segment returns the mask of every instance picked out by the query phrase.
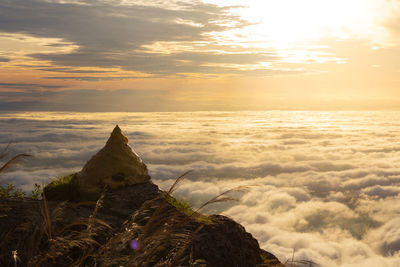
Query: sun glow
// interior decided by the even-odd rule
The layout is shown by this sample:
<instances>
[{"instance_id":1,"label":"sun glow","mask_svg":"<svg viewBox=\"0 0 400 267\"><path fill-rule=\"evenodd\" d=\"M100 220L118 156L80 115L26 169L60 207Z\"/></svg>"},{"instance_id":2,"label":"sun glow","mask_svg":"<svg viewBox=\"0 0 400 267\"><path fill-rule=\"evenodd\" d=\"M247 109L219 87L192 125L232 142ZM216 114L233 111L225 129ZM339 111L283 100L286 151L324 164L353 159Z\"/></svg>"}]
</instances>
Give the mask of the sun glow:
<instances>
[{"instance_id":1,"label":"sun glow","mask_svg":"<svg viewBox=\"0 0 400 267\"><path fill-rule=\"evenodd\" d=\"M376 10L387 10L391 1L373 0L281 0L253 0L246 2L245 7L240 8L236 11L245 19L255 23L247 28L247 37L252 38L256 42L262 42L269 43L273 45L282 45L289 46L307 43L324 39L337 39L341 40L353 37L374 39L374 42L380 42L385 38L384 33L379 25L382 21L382 13ZM243 1L211 1L223 5L232 4L243 5Z\"/></svg>"}]
</instances>

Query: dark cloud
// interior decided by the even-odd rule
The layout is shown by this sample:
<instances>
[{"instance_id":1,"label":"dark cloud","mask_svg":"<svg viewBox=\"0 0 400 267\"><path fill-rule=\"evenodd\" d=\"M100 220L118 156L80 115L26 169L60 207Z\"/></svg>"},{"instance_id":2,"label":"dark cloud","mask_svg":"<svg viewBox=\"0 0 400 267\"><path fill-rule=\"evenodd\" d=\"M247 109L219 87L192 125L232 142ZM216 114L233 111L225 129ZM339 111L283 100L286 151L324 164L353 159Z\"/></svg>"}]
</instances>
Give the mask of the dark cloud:
<instances>
[{"instance_id":1,"label":"dark cloud","mask_svg":"<svg viewBox=\"0 0 400 267\"><path fill-rule=\"evenodd\" d=\"M51 61L59 66L86 67L120 67L124 69L164 75L186 72L206 73L241 72L234 69L220 66L206 66L206 64L255 64L259 62L275 60L276 56L272 54L239 52L223 54L203 51L195 52L183 52L172 54L163 54L151 53L143 47L158 42L208 42L215 47L219 44L210 37L210 33L220 32L233 28L239 28L250 24L229 11L234 7L223 7L198 1L174 3L181 8L173 8L154 6L146 6L137 4L123 5L113 2L91 1L84 4L70 3L59 3L55 1L27 0L5 0L0 2L0 31L10 33L21 33L39 37L61 38L66 44L76 44L79 48L71 52L61 53L41 53L31 54L34 58ZM49 44L57 47L63 44Z\"/></svg>"},{"instance_id":2,"label":"dark cloud","mask_svg":"<svg viewBox=\"0 0 400 267\"><path fill-rule=\"evenodd\" d=\"M0 57L0 62L9 62L10 60L9 59L4 57Z\"/></svg>"},{"instance_id":3,"label":"dark cloud","mask_svg":"<svg viewBox=\"0 0 400 267\"><path fill-rule=\"evenodd\" d=\"M43 79L58 80L71 80L90 81L104 81L115 80L134 79L147 79L148 77L128 76L52 76L48 77L42 77Z\"/></svg>"},{"instance_id":4,"label":"dark cloud","mask_svg":"<svg viewBox=\"0 0 400 267\"><path fill-rule=\"evenodd\" d=\"M96 111L100 111L104 112L109 111L152 111L175 110L183 105L178 105L177 101L171 100L167 101L169 92L161 90L98 90L94 89L88 90L69 90L53 91L51 85L47 90L39 92L35 91L28 92L24 91L18 92L12 91L0 92L0 110L6 110L53 111L74 111L78 110L91 112ZM37 85L17 84L12 84L6 88L10 90L16 88L23 89L34 89ZM183 104L185 109L191 103Z\"/></svg>"},{"instance_id":5,"label":"dark cloud","mask_svg":"<svg viewBox=\"0 0 400 267\"><path fill-rule=\"evenodd\" d=\"M77 70L70 68L64 68L60 67L56 68L57 67L54 67L50 68L37 68L36 70L52 72L68 73L75 74L85 74L104 73L112 73L117 71L94 70ZM46 78L46 77L44 78L48 79L51 77Z\"/></svg>"},{"instance_id":6,"label":"dark cloud","mask_svg":"<svg viewBox=\"0 0 400 267\"><path fill-rule=\"evenodd\" d=\"M49 90L56 89L65 88L65 86L52 85L48 85L31 83L0 83L0 88L3 89L14 89L33 90L45 89Z\"/></svg>"},{"instance_id":7,"label":"dark cloud","mask_svg":"<svg viewBox=\"0 0 400 267\"><path fill-rule=\"evenodd\" d=\"M24 111L28 110L43 111L47 111L49 107L45 107L46 103L38 101L31 101L17 100L19 101L5 100L5 101L0 99L0 110L5 111Z\"/></svg>"},{"instance_id":8,"label":"dark cloud","mask_svg":"<svg viewBox=\"0 0 400 267\"><path fill-rule=\"evenodd\" d=\"M396 186L384 186L377 185L363 189L363 193L364 193L370 196L375 196L380 198L381 199L385 199L383 198L397 196L400 192L400 188L399 188Z\"/></svg>"}]
</instances>

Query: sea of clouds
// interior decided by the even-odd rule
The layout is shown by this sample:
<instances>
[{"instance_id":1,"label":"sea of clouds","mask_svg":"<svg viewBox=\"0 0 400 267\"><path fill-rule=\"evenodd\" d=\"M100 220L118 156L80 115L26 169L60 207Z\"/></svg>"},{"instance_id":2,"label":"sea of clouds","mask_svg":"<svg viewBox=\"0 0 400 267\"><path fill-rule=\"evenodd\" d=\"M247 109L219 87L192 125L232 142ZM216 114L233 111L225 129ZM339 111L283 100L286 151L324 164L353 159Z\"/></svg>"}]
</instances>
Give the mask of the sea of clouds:
<instances>
[{"instance_id":1,"label":"sea of clouds","mask_svg":"<svg viewBox=\"0 0 400 267\"><path fill-rule=\"evenodd\" d=\"M399 140L400 124L398 112L303 112L270 111L264 112L120 113L0 113L0 149L10 144L10 156L20 153L29 153L34 156L0 176L0 184L12 182L29 192L34 183L44 184L52 178L80 170L86 161L103 146L114 126L118 124L129 139L131 145L147 165L155 183L164 189L168 188L176 177L187 171L192 170L175 194L180 198L186 199L196 207L227 189L241 185L253 185L248 192L235 195L240 201L209 206L206 212L219 212L236 220L258 239L261 247L275 254L282 261L292 258L294 252L294 260L311 260L323 266L400 266L400 145Z\"/></svg>"}]
</instances>

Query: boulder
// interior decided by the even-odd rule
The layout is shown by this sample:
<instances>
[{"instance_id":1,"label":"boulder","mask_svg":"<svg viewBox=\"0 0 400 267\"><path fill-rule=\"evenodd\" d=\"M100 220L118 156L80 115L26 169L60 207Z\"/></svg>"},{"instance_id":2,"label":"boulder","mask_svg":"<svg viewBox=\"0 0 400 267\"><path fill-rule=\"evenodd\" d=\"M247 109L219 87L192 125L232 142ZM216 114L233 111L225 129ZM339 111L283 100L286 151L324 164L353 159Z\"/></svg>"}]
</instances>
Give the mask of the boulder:
<instances>
[{"instance_id":1,"label":"boulder","mask_svg":"<svg viewBox=\"0 0 400 267\"><path fill-rule=\"evenodd\" d=\"M140 158L128 144L128 138L122 134L121 130L118 125L117 125L112 132L105 146L86 163L81 171L77 175L79 189L88 192L101 192L104 188L115 189L131 185L144 183L150 180L147 167Z\"/></svg>"}]
</instances>

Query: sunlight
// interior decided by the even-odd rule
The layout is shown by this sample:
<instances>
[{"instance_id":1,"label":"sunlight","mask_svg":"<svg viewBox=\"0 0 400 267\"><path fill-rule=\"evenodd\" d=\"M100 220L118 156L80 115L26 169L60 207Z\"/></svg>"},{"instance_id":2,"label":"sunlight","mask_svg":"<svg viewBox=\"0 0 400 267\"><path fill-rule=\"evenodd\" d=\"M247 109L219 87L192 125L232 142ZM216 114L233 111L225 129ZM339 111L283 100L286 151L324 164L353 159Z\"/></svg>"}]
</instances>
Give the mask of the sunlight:
<instances>
[{"instance_id":1,"label":"sunlight","mask_svg":"<svg viewBox=\"0 0 400 267\"><path fill-rule=\"evenodd\" d=\"M279 43L314 41L324 38L331 37L343 39L352 36L369 35L373 29L374 23L374 9L377 5L376 1L370 0L307 0L299 1L287 0L273 1L258 0L249 2L249 8L243 8L240 12L244 18L260 23L249 28L251 32L264 37L266 41L271 41Z\"/></svg>"},{"instance_id":2,"label":"sunlight","mask_svg":"<svg viewBox=\"0 0 400 267\"><path fill-rule=\"evenodd\" d=\"M276 47L277 45L292 46L328 39L341 40L352 38L368 39L373 43L381 44L386 42L388 38L387 33L382 27L388 17L392 16L393 8L399 6L392 0L281 0L253 0L249 1L235 0L205 0L205 2L213 3L223 6L241 6L241 8L235 8L231 10L253 24L240 33L246 36L247 40Z\"/></svg>"}]
</instances>

